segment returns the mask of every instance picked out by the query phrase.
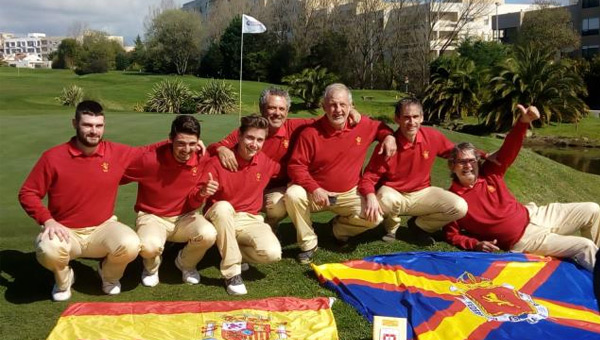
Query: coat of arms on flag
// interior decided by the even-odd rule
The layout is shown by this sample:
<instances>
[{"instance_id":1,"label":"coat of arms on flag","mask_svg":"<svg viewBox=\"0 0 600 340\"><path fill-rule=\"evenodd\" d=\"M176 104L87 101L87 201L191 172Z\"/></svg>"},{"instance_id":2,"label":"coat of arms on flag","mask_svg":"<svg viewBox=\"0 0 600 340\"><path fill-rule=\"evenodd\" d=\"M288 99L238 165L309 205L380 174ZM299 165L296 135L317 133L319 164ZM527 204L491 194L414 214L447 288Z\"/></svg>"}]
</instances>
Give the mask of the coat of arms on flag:
<instances>
[{"instance_id":1,"label":"coat of arms on flag","mask_svg":"<svg viewBox=\"0 0 600 340\"><path fill-rule=\"evenodd\" d=\"M171 340L242 340L321 339L338 340L336 324L330 308L333 299L327 298L303 299L286 297L249 301L216 301L194 302L190 301L168 302L96 303L78 303L70 305L61 316L56 326L51 333L47 340L98 340L102 339Z\"/></svg>"},{"instance_id":2,"label":"coat of arms on flag","mask_svg":"<svg viewBox=\"0 0 600 340\"><path fill-rule=\"evenodd\" d=\"M371 322L374 316L407 318L408 324L407 334L409 339L469 339L473 340L486 339L502 340L507 339L531 340L566 339L600 339L600 317L594 295L591 273L571 262L536 256L520 254L496 254L465 252L415 252L374 256L341 264L326 264L313 267L321 282L336 292Z\"/></svg>"}]
</instances>

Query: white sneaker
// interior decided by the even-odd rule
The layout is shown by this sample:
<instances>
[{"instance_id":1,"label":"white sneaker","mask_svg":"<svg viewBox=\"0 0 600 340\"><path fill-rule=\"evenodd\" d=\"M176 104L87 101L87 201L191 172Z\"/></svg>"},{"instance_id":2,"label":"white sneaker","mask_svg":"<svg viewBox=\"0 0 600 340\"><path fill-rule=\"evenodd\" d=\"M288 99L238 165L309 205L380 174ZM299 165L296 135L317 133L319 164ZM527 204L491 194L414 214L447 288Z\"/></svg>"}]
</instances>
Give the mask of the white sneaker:
<instances>
[{"instance_id":1,"label":"white sneaker","mask_svg":"<svg viewBox=\"0 0 600 340\"><path fill-rule=\"evenodd\" d=\"M121 285L119 281L113 282L105 281L102 274L102 269L100 265L98 268L98 273L102 281L102 290L105 294L110 295L116 295L120 294L121 290Z\"/></svg>"},{"instance_id":2,"label":"white sneaker","mask_svg":"<svg viewBox=\"0 0 600 340\"><path fill-rule=\"evenodd\" d=\"M159 282L159 278L158 271L152 274L148 273L146 269L144 267L141 278L142 284L147 287L155 287Z\"/></svg>"},{"instance_id":3,"label":"white sneaker","mask_svg":"<svg viewBox=\"0 0 600 340\"><path fill-rule=\"evenodd\" d=\"M182 268L179 262L179 253L177 257L175 260L175 264L178 269L182 272L182 281L185 283L195 285L193 284L198 284L200 281L200 276L198 272L195 268L192 270L187 270Z\"/></svg>"},{"instance_id":4,"label":"white sneaker","mask_svg":"<svg viewBox=\"0 0 600 340\"><path fill-rule=\"evenodd\" d=\"M74 273L72 268L70 268L69 273L69 282L68 287L64 290L58 290L56 284L54 284L51 295L53 300L58 302L65 301L69 300L71 296L71 287L74 283L75 282L75 278Z\"/></svg>"},{"instance_id":5,"label":"white sneaker","mask_svg":"<svg viewBox=\"0 0 600 340\"><path fill-rule=\"evenodd\" d=\"M236 275L226 280L225 281L226 289L228 294L233 295L243 295L247 294L247 290L244 283L243 282L241 275Z\"/></svg>"},{"instance_id":6,"label":"white sneaker","mask_svg":"<svg viewBox=\"0 0 600 340\"><path fill-rule=\"evenodd\" d=\"M382 237L382 239L384 242L391 243L396 242L396 234L394 233L388 233Z\"/></svg>"}]
</instances>

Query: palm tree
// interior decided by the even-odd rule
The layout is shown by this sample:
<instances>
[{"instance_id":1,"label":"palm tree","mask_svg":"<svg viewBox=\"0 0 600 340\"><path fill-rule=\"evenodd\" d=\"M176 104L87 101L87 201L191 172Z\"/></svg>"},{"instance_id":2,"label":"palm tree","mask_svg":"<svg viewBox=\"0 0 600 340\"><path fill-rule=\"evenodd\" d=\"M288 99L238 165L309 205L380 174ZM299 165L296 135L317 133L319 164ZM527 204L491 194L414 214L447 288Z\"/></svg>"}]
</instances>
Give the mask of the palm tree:
<instances>
[{"instance_id":1,"label":"palm tree","mask_svg":"<svg viewBox=\"0 0 600 340\"><path fill-rule=\"evenodd\" d=\"M582 98L588 94L585 85L581 77L572 64L565 61L554 62L552 52L534 48L530 45L524 47L516 46L513 57L500 64L494 71L497 76L493 77L489 84L489 88L491 96L490 101L481 106L481 111L487 125L497 130L508 130L518 118L518 111L515 106L519 103L537 106L541 115L540 124L547 124L551 121L559 121L576 122L587 113L587 106Z\"/></svg>"},{"instance_id":2,"label":"palm tree","mask_svg":"<svg viewBox=\"0 0 600 340\"><path fill-rule=\"evenodd\" d=\"M481 93L480 79L481 75L477 71L473 61L458 57L453 57L441 61L439 65L435 67L432 73L430 86L429 84L425 91L426 94L423 102L425 111L429 120L434 119L445 121L477 114L477 109L480 105Z\"/></svg>"},{"instance_id":3,"label":"palm tree","mask_svg":"<svg viewBox=\"0 0 600 340\"><path fill-rule=\"evenodd\" d=\"M333 74L328 72L327 68L321 68L318 66L313 69L311 68L306 68L300 73L290 75L283 78L282 81L290 86L290 94L301 98L308 109L316 109L319 105L320 99L325 89L328 85L337 81L337 77Z\"/></svg>"}]
</instances>

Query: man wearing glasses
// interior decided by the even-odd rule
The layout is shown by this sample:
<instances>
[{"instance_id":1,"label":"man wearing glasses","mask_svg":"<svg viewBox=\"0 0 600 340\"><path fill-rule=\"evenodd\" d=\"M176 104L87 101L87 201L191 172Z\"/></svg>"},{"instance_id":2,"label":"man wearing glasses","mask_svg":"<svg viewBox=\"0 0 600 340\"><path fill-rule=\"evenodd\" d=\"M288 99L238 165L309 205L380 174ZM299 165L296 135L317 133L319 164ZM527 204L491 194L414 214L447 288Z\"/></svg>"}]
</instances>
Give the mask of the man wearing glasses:
<instances>
[{"instance_id":1,"label":"man wearing glasses","mask_svg":"<svg viewBox=\"0 0 600 340\"><path fill-rule=\"evenodd\" d=\"M486 162L480 167L474 146L469 143L458 144L452 151L448 164L452 173L453 181L450 190L463 198L469 205L467 216L447 225L444 229L448 242L463 249L492 252L500 249L540 255L571 258L592 272L600 240L600 206L594 202L578 203L554 203L539 207L533 203L525 205L518 202L509 190L504 180L504 175L519 153L529 123L540 118L538 110L533 105L527 108L518 104L521 117L506 138L496 157L498 164Z\"/></svg>"}]
</instances>

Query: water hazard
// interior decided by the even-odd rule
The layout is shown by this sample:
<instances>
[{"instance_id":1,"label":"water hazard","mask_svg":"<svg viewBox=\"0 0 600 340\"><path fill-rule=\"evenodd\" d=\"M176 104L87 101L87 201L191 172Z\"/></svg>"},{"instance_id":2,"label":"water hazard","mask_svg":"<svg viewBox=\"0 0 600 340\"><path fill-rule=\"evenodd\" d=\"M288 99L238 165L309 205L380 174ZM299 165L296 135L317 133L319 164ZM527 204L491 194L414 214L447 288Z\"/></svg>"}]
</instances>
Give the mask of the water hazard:
<instances>
[{"instance_id":1,"label":"water hazard","mask_svg":"<svg viewBox=\"0 0 600 340\"><path fill-rule=\"evenodd\" d=\"M530 147L530 149L539 154L578 170L589 173L600 175L600 148L568 147L541 147L538 146L534 147Z\"/></svg>"}]
</instances>

